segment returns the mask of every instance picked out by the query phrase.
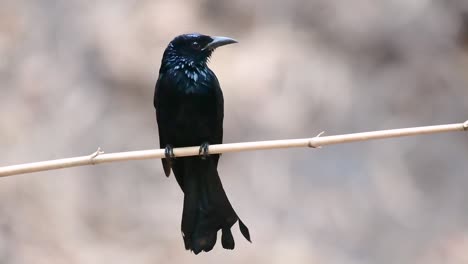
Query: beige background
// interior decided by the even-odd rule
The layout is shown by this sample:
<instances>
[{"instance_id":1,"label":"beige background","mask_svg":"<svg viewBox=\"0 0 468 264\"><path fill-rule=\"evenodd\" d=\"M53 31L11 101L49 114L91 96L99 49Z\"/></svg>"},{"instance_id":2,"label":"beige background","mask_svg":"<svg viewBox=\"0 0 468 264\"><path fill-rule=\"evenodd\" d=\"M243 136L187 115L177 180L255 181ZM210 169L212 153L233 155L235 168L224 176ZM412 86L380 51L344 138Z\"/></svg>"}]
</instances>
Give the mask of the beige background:
<instances>
[{"instance_id":1,"label":"beige background","mask_svg":"<svg viewBox=\"0 0 468 264\"><path fill-rule=\"evenodd\" d=\"M0 0L0 165L5 165L89 154L99 146L108 152L148 149L159 146L152 97L163 50L175 35L193 31L236 38L241 43L219 49L212 58L211 67L217 74L225 94L225 142L232 142L314 136L324 129L327 135L412 126L464 122L468 114L468 1L393 0L381 1L357 0L230 1L226 0L52 1ZM331 263L468 263L468 136L464 132L333 146L317 150L301 149L225 154L220 163L221 177L234 207L250 228L253 244L247 243L235 227L236 251L224 251L218 244L212 252L195 256L184 250L180 230L182 194L173 177L165 179L159 160L138 161L68 169L0 179L0 263L77 263Z\"/></svg>"}]
</instances>

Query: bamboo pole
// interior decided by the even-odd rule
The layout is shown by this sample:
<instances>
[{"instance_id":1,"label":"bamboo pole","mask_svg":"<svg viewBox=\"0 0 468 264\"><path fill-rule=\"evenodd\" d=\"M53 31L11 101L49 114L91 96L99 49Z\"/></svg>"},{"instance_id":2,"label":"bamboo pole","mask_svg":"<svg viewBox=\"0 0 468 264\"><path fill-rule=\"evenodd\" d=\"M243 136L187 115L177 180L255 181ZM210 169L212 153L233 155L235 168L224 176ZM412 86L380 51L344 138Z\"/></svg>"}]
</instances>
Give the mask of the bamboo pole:
<instances>
[{"instance_id":1,"label":"bamboo pole","mask_svg":"<svg viewBox=\"0 0 468 264\"><path fill-rule=\"evenodd\" d=\"M210 154L260 150L303 147L319 148L323 146L330 145L389 138L451 132L468 130L468 121L463 123L418 127L395 129L339 135L321 137L322 133L317 136L312 138L294 139L263 141L210 145L209 150ZM164 158L164 149L159 149L111 153L106 154L99 149L91 155L61 159L38 162L0 167L0 177L51 170L104 163L137 160L160 158ZM174 148L174 155L177 157L192 156L199 155L199 146L192 147Z\"/></svg>"}]
</instances>

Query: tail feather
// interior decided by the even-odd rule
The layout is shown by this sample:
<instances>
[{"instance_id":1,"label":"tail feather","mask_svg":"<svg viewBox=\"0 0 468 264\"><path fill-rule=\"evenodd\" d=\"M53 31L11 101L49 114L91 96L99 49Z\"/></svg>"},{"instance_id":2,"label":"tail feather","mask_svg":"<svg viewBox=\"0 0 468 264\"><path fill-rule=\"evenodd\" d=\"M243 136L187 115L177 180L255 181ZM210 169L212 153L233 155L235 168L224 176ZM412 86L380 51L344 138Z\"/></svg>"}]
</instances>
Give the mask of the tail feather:
<instances>
[{"instance_id":1,"label":"tail feather","mask_svg":"<svg viewBox=\"0 0 468 264\"><path fill-rule=\"evenodd\" d=\"M195 230L196 226L198 211L198 202L199 196L198 187L198 183L196 179L187 177L184 181L184 201L181 226L185 247L187 250L192 249L192 236Z\"/></svg>"},{"instance_id":2,"label":"tail feather","mask_svg":"<svg viewBox=\"0 0 468 264\"><path fill-rule=\"evenodd\" d=\"M234 249L235 245L235 242L231 231L230 228L223 228L222 231L222 240L221 238L223 248L228 249Z\"/></svg>"},{"instance_id":3,"label":"tail feather","mask_svg":"<svg viewBox=\"0 0 468 264\"><path fill-rule=\"evenodd\" d=\"M195 235L194 238L195 238L192 242L192 251L196 254L200 253L202 251L208 252L208 251L212 250L215 244L217 239L216 232L202 236Z\"/></svg>"},{"instance_id":4,"label":"tail feather","mask_svg":"<svg viewBox=\"0 0 468 264\"><path fill-rule=\"evenodd\" d=\"M242 234L246 239L247 240L251 243L252 243L250 236L249 230L245 224L239 219L239 227Z\"/></svg>"},{"instance_id":5,"label":"tail feather","mask_svg":"<svg viewBox=\"0 0 468 264\"><path fill-rule=\"evenodd\" d=\"M210 156L207 160L203 160L198 157L189 157L183 159L184 165L183 183L184 199L184 204L182 222L182 231L186 250L192 250L196 255L202 251L208 252L213 248L216 243L218 230L222 230L221 242L224 249L234 249L235 245L234 239L230 229L239 219L239 224L241 232L246 239L250 242L250 237L249 230L236 214L226 195L217 171L216 165ZM182 178L180 174L175 176ZM181 158L178 162L182 162Z\"/></svg>"}]
</instances>

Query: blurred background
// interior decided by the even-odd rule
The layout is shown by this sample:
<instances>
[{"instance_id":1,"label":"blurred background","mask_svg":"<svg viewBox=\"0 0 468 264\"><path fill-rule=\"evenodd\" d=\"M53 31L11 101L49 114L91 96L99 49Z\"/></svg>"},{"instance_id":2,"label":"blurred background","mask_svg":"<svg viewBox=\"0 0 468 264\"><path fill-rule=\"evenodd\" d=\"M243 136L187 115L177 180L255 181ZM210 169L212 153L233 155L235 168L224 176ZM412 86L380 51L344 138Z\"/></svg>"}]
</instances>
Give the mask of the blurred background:
<instances>
[{"instance_id":1,"label":"blurred background","mask_svg":"<svg viewBox=\"0 0 468 264\"><path fill-rule=\"evenodd\" d=\"M100 146L106 152L148 149L159 147L152 97L163 51L172 38L182 33L195 32L236 38L241 43L216 50L210 65L217 75L225 94L225 142L312 137L323 131L328 135L394 128L464 122L468 117L468 3L464 0L353 0L231 1L225 0L53 1L0 0L0 166L91 154ZM223 250L219 242L211 253L195 256L184 249L180 229L183 196L173 176L165 178L159 160L134 161L59 170L0 179L0 263L192 263L426 263L468 263L468 136L464 132L330 146L322 149L294 149L223 154L219 169L224 186L237 212L250 228L253 244L246 243L235 225L236 250Z\"/></svg>"}]
</instances>

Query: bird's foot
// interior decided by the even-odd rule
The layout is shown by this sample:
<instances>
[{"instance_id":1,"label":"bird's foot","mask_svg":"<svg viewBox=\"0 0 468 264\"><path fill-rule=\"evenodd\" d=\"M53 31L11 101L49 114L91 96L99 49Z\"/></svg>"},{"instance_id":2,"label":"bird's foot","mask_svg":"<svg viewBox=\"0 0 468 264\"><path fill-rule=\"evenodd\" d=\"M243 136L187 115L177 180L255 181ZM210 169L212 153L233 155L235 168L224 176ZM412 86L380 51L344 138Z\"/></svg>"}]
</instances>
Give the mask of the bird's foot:
<instances>
[{"instance_id":1,"label":"bird's foot","mask_svg":"<svg viewBox=\"0 0 468 264\"><path fill-rule=\"evenodd\" d=\"M207 142L205 142L201 144L199 150L199 154L201 157L201 159L205 160L209 155L209 143Z\"/></svg>"},{"instance_id":2,"label":"bird's foot","mask_svg":"<svg viewBox=\"0 0 468 264\"><path fill-rule=\"evenodd\" d=\"M165 148L165 153L164 151L166 161L171 165L172 165L172 162L175 157L173 150L173 146L169 144L167 144Z\"/></svg>"}]
</instances>

